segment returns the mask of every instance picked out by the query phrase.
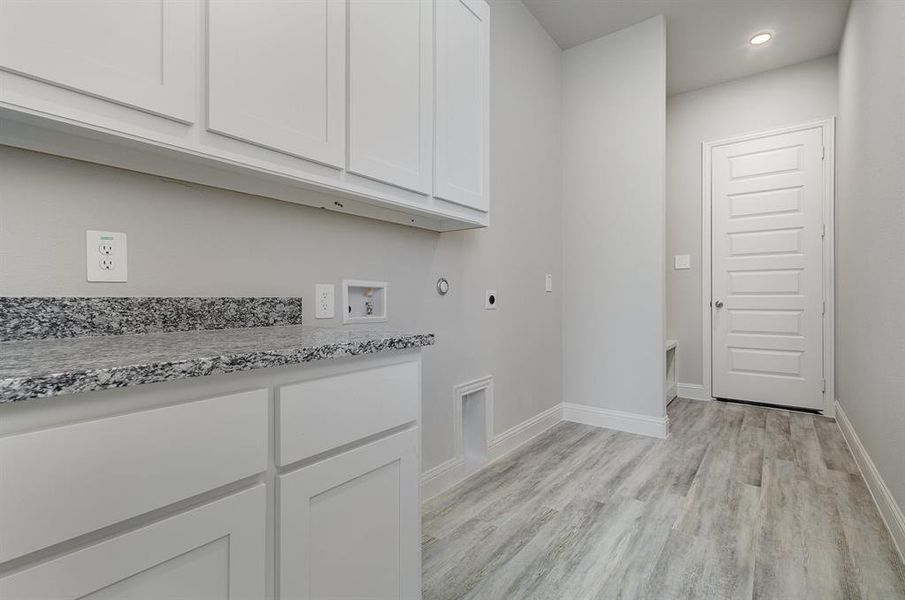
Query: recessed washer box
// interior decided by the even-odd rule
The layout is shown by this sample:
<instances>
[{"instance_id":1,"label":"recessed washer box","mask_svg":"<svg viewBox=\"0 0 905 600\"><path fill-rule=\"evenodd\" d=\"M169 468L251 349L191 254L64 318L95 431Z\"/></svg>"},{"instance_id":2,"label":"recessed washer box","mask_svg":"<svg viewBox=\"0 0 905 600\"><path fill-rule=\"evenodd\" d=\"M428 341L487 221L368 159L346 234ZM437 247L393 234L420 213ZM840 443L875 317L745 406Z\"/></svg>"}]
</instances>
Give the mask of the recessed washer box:
<instances>
[{"instance_id":1,"label":"recessed washer box","mask_svg":"<svg viewBox=\"0 0 905 600\"><path fill-rule=\"evenodd\" d=\"M365 323L384 322L388 320L388 282L358 280L343 280L343 323Z\"/></svg>"}]
</instances>

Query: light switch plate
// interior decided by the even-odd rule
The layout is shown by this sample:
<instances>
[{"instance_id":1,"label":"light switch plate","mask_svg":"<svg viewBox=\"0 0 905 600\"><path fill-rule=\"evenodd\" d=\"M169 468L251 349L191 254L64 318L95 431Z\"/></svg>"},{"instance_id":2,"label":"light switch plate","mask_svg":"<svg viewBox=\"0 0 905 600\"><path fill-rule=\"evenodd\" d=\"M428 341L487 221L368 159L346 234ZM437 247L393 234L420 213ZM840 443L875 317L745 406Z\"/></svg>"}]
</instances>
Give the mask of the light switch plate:
<instances>
[{"instance_id":1,"label":"light switch plate","mask_svg":"<svg viewBox=\"0 0 905 600\"><path fill-rule=\"evenodd\" d=\"M685 270L690 269L690 255L675 255L675 270Z\"/></svg>"},{"instance_id":2,"label":"light switch plate","mask_svg":"<svg viewBox=\"0 0 905 600\"><path fill-rule=\"evenodd\" d=\"M86 276L88 282L126 282L128 273L127 239L125 233L108 232L89 230L86 234Z\"/></svg>"},{"instance_id":3,"label":"light switch plate","mask_svg":"<svg viewBox=\"0 0 905 600\"><path fill-rule=\"evenodd\" d=\"M329 319L334 317L335 313L335 286L332 284L316 284L315 295L315 319Z\"/></svg>"},{"instance_id":4,"label":"light switch plate","mask_svg":"<svg viewBox=\"0 0 905 600\"><path fill-rule=\"evenodd\" d=\"M545 291L548 292L552 292L553 290L553 275L549 273L545 275Z\"/></svg>"}]
</instances>

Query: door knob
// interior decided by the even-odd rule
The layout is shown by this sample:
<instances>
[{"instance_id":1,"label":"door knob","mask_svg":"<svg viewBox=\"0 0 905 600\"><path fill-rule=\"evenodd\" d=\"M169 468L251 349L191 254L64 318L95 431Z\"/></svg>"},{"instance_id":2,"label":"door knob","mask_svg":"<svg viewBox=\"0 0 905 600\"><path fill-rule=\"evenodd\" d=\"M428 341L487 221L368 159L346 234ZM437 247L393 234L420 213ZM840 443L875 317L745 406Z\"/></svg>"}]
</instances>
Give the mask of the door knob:
<instances>
[{"instance_id":1,"label":"door knob","mask_svg":"<svg viewBox=\"0 0 905 600\"><path fill-rule=\"evenodd\" d=\"M714 303L715 308L719 309L723 307L724 303L720 300L716 300Z\"/></svg>"}]
</instances>

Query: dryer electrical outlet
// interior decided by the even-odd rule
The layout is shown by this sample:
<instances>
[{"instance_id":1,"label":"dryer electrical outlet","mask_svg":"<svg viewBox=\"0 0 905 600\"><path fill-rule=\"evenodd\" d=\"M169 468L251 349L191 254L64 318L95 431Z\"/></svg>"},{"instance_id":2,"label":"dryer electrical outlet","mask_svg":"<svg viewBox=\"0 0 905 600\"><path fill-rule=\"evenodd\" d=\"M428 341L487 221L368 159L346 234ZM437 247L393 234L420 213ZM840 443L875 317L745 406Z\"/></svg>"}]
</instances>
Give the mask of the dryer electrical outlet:
<instances>
[{"instance_id":1,"label":"dryer electrical outlet","mask_svg":"<svg viewBox=\"0 0 905 600\"><path fill-rule=\"evenodd\" d=\"M485 290L485 310L496 310L498 305L498 295L496 290Z\"/></svg>"},{"instance_id":2,"label":"dryer electrical outlet","mask_svg":"<svg viewBox=\"0 0 905 600\"><path fill-rule=\"evenodd\" d=\"M128 273L127 247L126 234L122 233L88 230L86 234L86 276L88 282L126 282Z\"/></svg>"}]
</instances>

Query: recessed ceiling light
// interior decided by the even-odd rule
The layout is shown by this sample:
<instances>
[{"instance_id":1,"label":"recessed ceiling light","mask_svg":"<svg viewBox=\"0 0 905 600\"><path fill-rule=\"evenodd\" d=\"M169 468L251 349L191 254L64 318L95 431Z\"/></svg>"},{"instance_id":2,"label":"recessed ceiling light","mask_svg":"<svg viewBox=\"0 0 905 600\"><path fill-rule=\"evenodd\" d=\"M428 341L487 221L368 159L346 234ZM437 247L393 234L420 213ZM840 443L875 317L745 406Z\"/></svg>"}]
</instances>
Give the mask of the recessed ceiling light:
<instances>
[{"instance_id":1,"label":"recessed ceiling light","mask_svg":"<svg viewBox=\"0 0 905 600\"><path fill-rule=\"evenodd\" d=\"M755 35L749 40L750 44L755 45L761 45L766 43L770 41L773 37L771 33L763 32Z\"/></svg>"}]
</instances>

